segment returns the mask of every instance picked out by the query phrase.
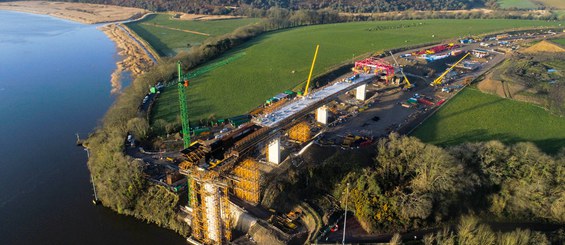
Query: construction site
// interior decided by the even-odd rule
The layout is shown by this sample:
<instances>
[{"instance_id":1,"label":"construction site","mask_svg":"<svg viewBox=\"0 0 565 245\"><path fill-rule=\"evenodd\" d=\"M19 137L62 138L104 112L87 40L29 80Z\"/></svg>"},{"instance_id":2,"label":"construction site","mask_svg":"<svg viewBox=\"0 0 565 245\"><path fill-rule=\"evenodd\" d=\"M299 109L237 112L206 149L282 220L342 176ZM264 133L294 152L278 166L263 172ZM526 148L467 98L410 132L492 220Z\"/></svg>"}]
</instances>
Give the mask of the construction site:
<instances>
[{"instance_id":1,"label":"construction site","mask_svg":"<svg viewBox=\"0 0 565 245\"><path fill-rule=\"evenodd\" d=\"M192 231L188 241L194 244L276 244L316 242L331 231L332 224L322 224L323 227L313 228L305 220L311 210L299 207L291 211L275 210L261 205L266 185L276 176L285 174L289 168L301 168L300 156L314 144L320 147L336 147L344 150L370 146L379 138L394 132L407 133L445 103L459 91L487 71L505 59L505 53L496 47L517 47L516 38L507 35L479 38L468 38L397 53L390 52L356 61L352 65L350 73L343 74L333 81L315 88L310 84L318 53L323 51L323 47L317 47L304 91L285 91L275 95L248 114L220 120L212 126L191 127L187 117L191 107L186 102L185 90L190 89L190 73L184 74L179 62L177 86L182 124L183 150L179 152L152 153L130 148L129 154L146 160L149 166L148 177L156 183L167 187L186 199L186 205L181 208L184 220L190 225ZM159 92L155 88L139 108L146 108L151 102L152 94ZM519 38L535 38L524 34L520 34ZM135 140L127 138L132 145Z\"/></svg>"}]
</instances>

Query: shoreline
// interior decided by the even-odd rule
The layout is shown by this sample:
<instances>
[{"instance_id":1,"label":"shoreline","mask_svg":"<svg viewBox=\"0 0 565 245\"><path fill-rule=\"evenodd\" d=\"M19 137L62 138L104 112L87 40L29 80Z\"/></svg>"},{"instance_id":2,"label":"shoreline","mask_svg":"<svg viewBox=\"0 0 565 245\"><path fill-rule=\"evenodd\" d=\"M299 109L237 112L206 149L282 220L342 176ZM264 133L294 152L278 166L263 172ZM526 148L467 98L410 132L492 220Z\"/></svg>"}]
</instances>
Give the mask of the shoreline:
<instances>
[{"instance_id":1,"label":"shoreline","mask_svg":"<svg viewBox=\"0 0 565 245\"><path fill-rule=\"evenodd\" d=\"M125 71L130 71L132 75L132 79L142 74L156 64L156 60L152 59L143 45L132 38L123 28L121 23L114 23L110 24L107 24L97 28L105 34L111 40L116 44L117 54L123 57L116 64L116 69L111 76L112 93L119 93L122 87L121 82L122 73Z\"/></svg>"}]
</instances>

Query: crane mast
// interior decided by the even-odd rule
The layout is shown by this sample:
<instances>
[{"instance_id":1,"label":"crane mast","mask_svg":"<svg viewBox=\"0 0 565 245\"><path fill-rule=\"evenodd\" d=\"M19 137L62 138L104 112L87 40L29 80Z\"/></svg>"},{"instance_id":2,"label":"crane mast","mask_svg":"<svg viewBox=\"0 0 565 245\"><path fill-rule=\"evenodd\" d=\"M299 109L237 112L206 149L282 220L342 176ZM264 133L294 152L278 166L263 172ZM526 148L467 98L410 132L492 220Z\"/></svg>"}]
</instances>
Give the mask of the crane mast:
<instances>
[{"instance_id":1,"label":"crane mast","mask_svg":"<svg viewBox=\"0 0 565 245\"><path fill-rule=\"evenodd\" d=\"M305 97L308 93L309 86L311 79L312 75L315 65L319 48L319 45L317 45L316 49L312 63L308 78L304 94Z\"/></svg>"},{"instance_id":2,"label":"crane mast","mask_svg":"<svg viewBox=\"0 0 565 245\"><path fill-rule=\"evenodd\" d=\"M392 52L390 52L391 55L395 63L400 69L401 73L403 76L404 80L406 84L405 83L404 89L408 90L409 89L413 88L413 85L411 84L403 71L403 67L402 69L399 64L395 58Z\"/></svg>"},{"instance_id":3,"label":"crane mast","mask_svg":"<svg viewBox=\"0 0 565 245\"><path fill-rule=\"evenodd\" d=\"M188 86L188 80L183 79L182 73L181 62L179 61L177 62L178 72L178 82L177 86L179 99L180 113L182 125L183 144L185 149L189 147L191 143L189 123L187 106L186 91L185 91Z\"/></svg>"}]
</instances>

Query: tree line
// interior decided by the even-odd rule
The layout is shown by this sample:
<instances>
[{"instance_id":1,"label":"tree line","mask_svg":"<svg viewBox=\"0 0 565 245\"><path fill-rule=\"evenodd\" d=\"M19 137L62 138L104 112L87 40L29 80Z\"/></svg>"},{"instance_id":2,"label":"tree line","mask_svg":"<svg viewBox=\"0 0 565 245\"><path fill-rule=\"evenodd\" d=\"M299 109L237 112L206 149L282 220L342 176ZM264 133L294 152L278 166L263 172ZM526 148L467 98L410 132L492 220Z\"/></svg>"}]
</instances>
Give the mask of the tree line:
<instances>
[{"instance_id":1,"label":"tree line","mask_svg":"<svg viewBox=\"0 0 565 245\"><path fill-rule=\"evenodd\" d=\"M475 7L481 7L485 5L485 0L376 0L372 1L360 0L351 0L347 1L339 0L235 0L195 0L191 1L179 0L148 0L144 1L124 0L55 0L58 1L88 3L116 5L120 6L141 8L153 11L175 11L187 13L206 14L238 14L238 9L242 8L267 9L274 7L278 7L291 10L308 9L312 10L328 8L342 12L361 13L382 12L412 10L452 10L469 9Z\"/></svg>"},{"instance_id":2,"label":"tree line","mask_svg":"<svg viewBox=\"0 0 565 245\"><path fill-rule=\"evenodd\" d=\"M346 187L345 183L350 183L349 200L363 227L370 231L398 229L402 230L441 223L455 216L467 213L485 214L503 221L525 221L565 223L565 150L555 158L542 153L533 143L519 143L510 147L496 141L480 143L467 143L446 149L422 143L416 138L391 134L388 138L382 139L377 143L377 152L372 165L349 172L341 181L340 187L334 190L334 194L344 201L345 197L342 193Z\"/></svg>"},{"instance_id":3,"label":"tree line","mask_svg":"<svg viewBox=\"0 0 565 245\"><path fill-rule=\"evenodd\" d=\"M449 225L461 217L472 214L497 222L525 222L565 224L565 149L553 157L542 152L533 143L525 142L509 146L496 141L476 143L467 143L447 148L443 148L423 143L417 138L393 134L379 140L374 150L369 155L373 159L359 158L361 152L339 152L325 161L310 164L299 170L291 170L288 175L268 185L262 204L267 207L275 207L281 203L291 206L295 202L299 203L307 199L311 203L326 199L328 194L336 198L342 209L348 202L348 208L355 216L363 228L370 233L381 232L400 232ZM483 244L479 243L442 243L439 234L427 244ZM490 231L489 236L497 236Z\"/></svg>"},{"instance_id":4,"label":"tree line","mask_svg":"<svg viewBox=\"0 0 565 245\"><path fill-rule=\"evenodd\" d=\"M493 231L489 225L481 223L476 216L468 215L462 217L454 228L447 226L440 230L423 236L422 243L425 245L453 245L457 244L468 245L493 245L497 244L514 245L539 245L560 244L564 241L565 235L562 230L552 232L547 235L538 231L532 231L528 229L516 229L512 231ZM398 233L391 238L390 245L398 245L402 244L402 239Z\"/></svg>"}]
</instances>

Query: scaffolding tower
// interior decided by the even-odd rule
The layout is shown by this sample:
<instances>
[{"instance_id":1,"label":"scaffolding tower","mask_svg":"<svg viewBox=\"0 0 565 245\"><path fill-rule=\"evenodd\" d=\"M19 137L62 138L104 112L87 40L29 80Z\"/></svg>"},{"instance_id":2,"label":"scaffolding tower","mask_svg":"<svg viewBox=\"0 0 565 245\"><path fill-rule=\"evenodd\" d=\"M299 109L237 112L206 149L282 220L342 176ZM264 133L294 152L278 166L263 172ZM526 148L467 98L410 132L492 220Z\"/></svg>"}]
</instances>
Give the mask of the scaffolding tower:
<instances>
[{"instance_id":1,"label":"scaffolding tower","mask_svg":"<svg viewBox=\"0 0 565 245\"><path fill-rule=\"evenodd\" d=\"M311 129L309 125L305 122L302 122L292 127L289 131L289 138L292 140L298 141L302 143L306 142L306 141L310 140L311 136Z\"/></svg>"},{"instance_id":2,"label":"scaffolding tower","mask_svg":"<svg viewBox=\"0 0 565 245\"><path fill-rule=\"evenodd\" d=\"M231 217L231 213L229 209L228 186L224 181L220 179L218 173L214 171L205 171L192 169L190 183L192 191L189 193L190 197L190 204L192 208L192 238L205 244L227 244L231 239L231 230L232 226Z\"/></svg>"},{"instance_id":3,"label":"scaffolding tower","mask_svg":"<svg viewBox=\"0 0 565 245\"><path fill-rule=\"evenodd\" d=\"M245 201L255 204L259 203L260 190L259 186L260 174L258 167L258 163L254 160L249 157L235 167L233 173L235 176L235 180L233 186L235 196Z\"/></svg>"}]
</instances>

